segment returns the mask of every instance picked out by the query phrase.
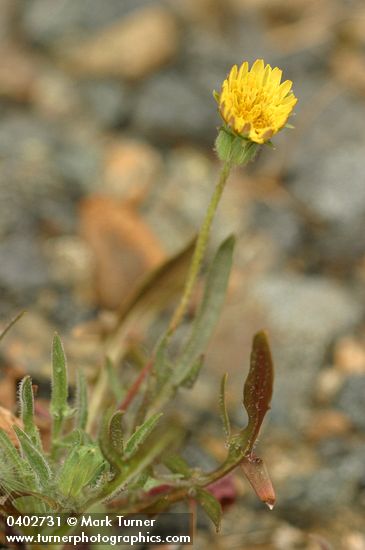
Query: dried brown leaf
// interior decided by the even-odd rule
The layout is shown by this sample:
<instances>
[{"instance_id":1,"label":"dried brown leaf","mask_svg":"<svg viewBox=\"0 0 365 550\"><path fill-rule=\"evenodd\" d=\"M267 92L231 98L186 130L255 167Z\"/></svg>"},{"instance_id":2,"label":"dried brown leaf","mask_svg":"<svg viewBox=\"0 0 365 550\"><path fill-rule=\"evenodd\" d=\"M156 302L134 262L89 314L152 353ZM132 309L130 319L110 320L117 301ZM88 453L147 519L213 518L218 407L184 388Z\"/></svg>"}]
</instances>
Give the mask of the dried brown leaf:
<instances>
[{"instance_id":1,"label":"dried brown leaf","mask_svg":"<svg viewBox=\"0 0 365 550\"><path fill-rule=\"evenodd\" d=\"M271 509L274 507L276 500L275 492L267 469L262 459L252 453L251 455L247 456L242 460L241 465L242 470L255 492L259 499L266 504Z\"/></svg>"}]
</instances>

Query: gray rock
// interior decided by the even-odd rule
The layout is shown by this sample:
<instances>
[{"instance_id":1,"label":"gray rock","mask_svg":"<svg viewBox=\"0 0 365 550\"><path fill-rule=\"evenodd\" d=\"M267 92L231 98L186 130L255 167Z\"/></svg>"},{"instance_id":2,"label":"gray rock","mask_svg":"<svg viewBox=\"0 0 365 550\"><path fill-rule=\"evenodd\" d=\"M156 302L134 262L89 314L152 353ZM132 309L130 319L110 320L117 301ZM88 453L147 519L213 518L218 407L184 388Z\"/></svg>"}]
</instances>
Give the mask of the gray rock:
<instances>
[{"instance_id":1,"label":"gray rock","mask_svg":"<svg viewBox=\"0 0 365 550\"><path fill-rule=\"evenodd\" d=\"M6 239L4 243L0 244L0 286L5 292L18 298L28 296L44 286L49 282L46 264L39 245L35 237L14 234Z\"/></svg>"},{"instance_id":2,"label":"gray rock","mask_svg":"<svg viewBox=\"0 0 365 550\"><path fill-rule=\"evenodd\" d=\"M253 211L252 223L260 230L265 230L270 237L274 242L280 255L285 256L289 253L297 250L301 242L303 227L303 222L296 213L284 206L275 204L257 203Z\"/></svg>"},{"instance_id":3,"label":"gray rock","mask_svg":"<svg viewBox=\"0 0 365 550\"><path fill-rule=\"evenodd\" d=\"M46 46L56 41L63 39L86 36L91 31L96 30L113 23L118 18L122 17L133 10L152 2L152 0L109 0L105 3L98 0L84 0L80 2L72 0L60 0L56 2L52 0L30 0L24 4L22 12L22 22L25 33L33 42Z\"/></svg>"},{"instance_id":4,"label":"gray rock","mask_svg":"<svg viewBox=\"0 0 365 550\"><path fill-rule=\"evenodd\" d=\"M292 274L269 275L257 281L252 287L250 292L256 306L265 320L271 339L276 370L274 398L272 403L271 420L283 429L291 428L298 432L310 406L317 374L322 365L329 347L336 336L356 324L362 317L362 307L356 297L339 284L318 276L300 276Z\"/></svg>"},{"instance_id":5,"label":"gray rock","mask_svg":"<svg viewBox=\"0 0 365 550\"><path fill-rule=\"evenodd\" d=\"M358 445L353 447L347 442L347 453L339 459L334 459L325 467L320 468L309 476L303 476L289 479L281 489L280 504L278 511L294 523L304 527L316 522L319 516L323 518L329 518L335 513L354 504L358 498L357 506L362 507L360 498L361 484L364 477L365 445Z\"/></svg>"},{"instance_id":6,"label":"gray rock","mask_svg":"<svg viewBox=\"0 0 365 550\"><path fill-rule=\"evenodd\" d=\"M211 99L200 93L193 82L189 82L185 75L175 71L167 71L157 75L144 84L136 104L133 122L137 130L145 136L156 142L168 142L182 139L193 140L200 140L212 144L216 132L217 118Z\"/></svg>"},{"instance_id":7,"label":"gray rock","mask_svg":"<svg viewBox=\"0 0 365 550\"><path fill-rule=\"evenodd\" d=\"M312 247L323 262L327 260L344 265L357 260L359 255L365 252L365 242L363 238L363 221L365 214L364 153L365 141L362 122L365 115L365 109L362 103L349 95L342 95L331 102L327 107L316 119L299 144L290 169L292 176L290 184L292 192L305 204L308 209L324 222L322 230L314 234L311 228L309 228L309 237L312 233ZM308 135L310 130L310 140Z\"/></svg>"},{"instance_id":8,"label":"gray rock","mask_svg":"<svg viewBox=\"0 0 365 550\"><path fill-rule=\"evenodd\" d=\"M81 83L80 88L81 94L85 100L87 107L100 125L107 128L112 128L121 126L128 120L130 108L130 98L127 88L120 83L113 80L96 80L94 81L85 81Z\"/></svg>"},{"instance_id":9,"label":"gray rock","mask_svg":"<svg viewBox=\"0 0 365 550\"><path fill-rule=\"evenodd\" d=\"M2 166L0 177L0 234L4 234L36 224L47 212L58 211L57 219L69 219L73 209L70 203L86 192L92 190L98 181L98 172L101 161L101 152L93 137L86 132L75 135L72 128L38 118L30 114L16 114L11 112L3 118L0 130L0 158ZM63 207L64 216L61 211Z\"/></svg>"},{"instance_id":10,"label":"gray rock","mask_svg":"<svg viewBox=\"0 0 365 550\"><path fill-rule=\"evenodd\" d=\"M365 429L365 376L361 375L352 375L347 378L338 395L336 401L337 406L348 415L357 429L364 431Z\"/></svg>"},{"instance_id":11,"label":"gray rock","mask_svg":"<svg viewBox=\"0 0 365 550\"><path fill-rule=\"evenodd\" d=\"M98 174L100 170L101 162L101 150L92 140L75 138L71 135L67 139L63 139L54 150L53 155L54 164L60 177L68 187L67 191L71 197L77 197L88 192L93 191L98 184Z\"/></svg>"},{"instance_id":12,"label":"gray rock","mask_svg":"<svg viewBox=\"0 0 365 550\"><path fill-rule=\"evenodd\" d=\"M2 168L0 176L0 234L5 234L16 229L28 228L36 216L38 206L48 197L58 196L62 188L62 184L55 171L51 161L51 149L54 142L55 136L51 129L39 120L32 116L12 113L8 113L2 120L0 131L0 156Z\"/></svg>"},{"instance_id":13,"label":"gray rock","mask_svg":"<svg viewBox=\"0 0 365 550\"><path fill-rule=\"evenodd\" d=\"M320 162L318 158L306 164L306 170L301 171L294 184L294 188L298 196L309 205L311 209L325 221L333 223L340 223L345 226L362 217L365 211L364 158L364 148L365 142L352 143L350 147L339 147L334 150L325 152Z\"/></svg>"}]
</instances>

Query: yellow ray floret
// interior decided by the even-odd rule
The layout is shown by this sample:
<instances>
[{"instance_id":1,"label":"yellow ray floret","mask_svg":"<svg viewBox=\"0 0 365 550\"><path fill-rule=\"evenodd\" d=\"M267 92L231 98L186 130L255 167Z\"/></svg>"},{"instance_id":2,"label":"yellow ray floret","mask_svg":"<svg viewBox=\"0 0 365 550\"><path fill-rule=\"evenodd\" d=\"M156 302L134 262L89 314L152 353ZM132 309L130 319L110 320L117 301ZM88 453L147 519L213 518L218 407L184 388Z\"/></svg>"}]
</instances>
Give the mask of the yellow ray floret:
<instances>
[{"instance_id":1,"label":"yellow ray floret","mask_svg":"<svg viewBox=\"0 0 365 550\"><path fill-rule=\"evenodd\" d=\"M252 141L261 144L271 139L271 137L284 127L296 103L297 99L291 90L292 82L288 79L281 84L282 72L278 67L273 68L259 58L249 70L248 62L244 62L240 67L233 66L227 78L223 83L221 93L216 96L221 115L226 123L235 133L243 135Z\"/></svg>"}]
</instances>

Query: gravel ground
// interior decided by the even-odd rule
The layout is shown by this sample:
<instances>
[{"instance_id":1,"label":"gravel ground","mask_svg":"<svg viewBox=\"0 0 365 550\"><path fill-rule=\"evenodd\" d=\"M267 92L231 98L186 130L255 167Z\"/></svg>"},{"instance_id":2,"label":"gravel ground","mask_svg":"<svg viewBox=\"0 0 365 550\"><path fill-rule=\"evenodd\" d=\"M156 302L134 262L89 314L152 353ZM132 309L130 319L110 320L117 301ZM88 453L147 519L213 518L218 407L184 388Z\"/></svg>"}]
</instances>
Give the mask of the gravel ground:
<instances>
[{"instance_id":1,"label":"gravel ground","mask_svg":"<svg viewBox=\"0 0 365 550\"><path fill-rule=\"evenodd\" d=\"M277 373L273 406L259 443L276 487L278 504L272 513L258 503L242 479L236 478L238 501L225 515L222 534L216 535L204 518L199 519L195 547L281 550L330 548L345 550L365 550L364 510L365 504L365 338L364 311L365 277L365 172L364 168L365 10L361 0L300 0L290 3L280 0L181 0L160 2L143 0L61 0L2 0L0 6L0 115L0 317L3 323L23 307L29 312L4 342L1 405L14 407L15 392L4 386L9 365L46 381L51 336L55 328L64 335L74 367L95 368L101 353L96 342L74 337L81 325L112 315L137 279L187 242L196 231L219 168L212 149L219 121L212 95L233 63L261 58L284 69L299 99L293 130L287 130L275 139L275 150L265 147L255 164L234 173L217 216L212 239L215 244L232 231L239 235L232 281L225 310L207 354L207 367L193 391L178 397L186 419L204 450L201 454L190 450L190 459L204 465L215 461L222 451L217 405L219 378L228 371L231 416L238 425L244 421L240 401L252 334L263 326L270 332Z\"/></svg>"}]
</instances>

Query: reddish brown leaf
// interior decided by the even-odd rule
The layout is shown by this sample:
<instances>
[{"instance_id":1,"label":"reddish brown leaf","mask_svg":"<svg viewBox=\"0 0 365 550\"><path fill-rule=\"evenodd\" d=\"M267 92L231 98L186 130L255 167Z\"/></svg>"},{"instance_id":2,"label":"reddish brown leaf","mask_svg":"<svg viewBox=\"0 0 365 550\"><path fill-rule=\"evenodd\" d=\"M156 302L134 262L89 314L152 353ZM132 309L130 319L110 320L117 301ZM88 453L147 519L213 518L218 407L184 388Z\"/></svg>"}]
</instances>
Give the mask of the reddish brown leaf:
<instances>
[{"instance_id":1,"label":"reddish brown leaf","mask_svg":"<svg viewBox=\"0 0 365 550\"><path fill-rule=\"evenodd\" d=\"M242 460L241 465L242 470L255 492L259 499L266 504L271 509L274 507L276 500L274 489L267 469L262 459L252 454L247 456Z\"/></svg>"},{"instance_id":2,"label":"reddish brown leaf","mask_svg":"<svg viewBox=\"0 0 365 550\"><path fill-rule=\"evenodd\" d=\"M248 434L248 444L247 453L251 452L253 448L266 413L269 409L273 390L273 366L269 344L265 332L261 331L254 336L250 364L250 369L244 386L243 403L246 409L248 416L248 424L244 431Z\"/></svg>"}]
</instances>

